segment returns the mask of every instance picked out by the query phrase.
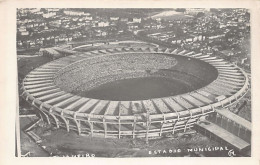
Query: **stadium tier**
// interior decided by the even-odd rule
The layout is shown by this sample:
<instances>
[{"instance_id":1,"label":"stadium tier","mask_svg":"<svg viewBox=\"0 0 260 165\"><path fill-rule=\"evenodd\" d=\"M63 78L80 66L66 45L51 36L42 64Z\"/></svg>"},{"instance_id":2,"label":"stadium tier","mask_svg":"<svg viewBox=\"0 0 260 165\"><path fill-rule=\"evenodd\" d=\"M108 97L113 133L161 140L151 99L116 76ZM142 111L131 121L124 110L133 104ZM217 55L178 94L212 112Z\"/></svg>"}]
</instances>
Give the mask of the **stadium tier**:
<instances>
[{"instance_id":1,"label":"stadium tier","mask_svg":"<svg viewBox=\"0 0 260 165\"><path fill-rule=\"evenodd\" d=\"M29 73L24 79L22 88L23 90L22 97L26 99L29 103L36 107L39 114L44 120L50 124L54 124L58 128L62 127L69 131L76 131L80 134L88 134L92 136L100 136L108 138L121 138L126 136L132 138L159 136L166 134L173 134L179 131L185 131L193 126L200 118L213 112L217 109L232 105L245 95L249 87L249 81L246 73L235 65L213 56L188 51L180 49L140 48L129 48L127 47L78 53L55 60L37 68ZM162 77L172 79L177 79L191 86L194 90L171 96L159 98L151 98L143 100L105 100L85 97L79 94L81 91L88 91L101 85L106 83L124 79L140 78L143 77Z\"/></svg>"}]
</instances>

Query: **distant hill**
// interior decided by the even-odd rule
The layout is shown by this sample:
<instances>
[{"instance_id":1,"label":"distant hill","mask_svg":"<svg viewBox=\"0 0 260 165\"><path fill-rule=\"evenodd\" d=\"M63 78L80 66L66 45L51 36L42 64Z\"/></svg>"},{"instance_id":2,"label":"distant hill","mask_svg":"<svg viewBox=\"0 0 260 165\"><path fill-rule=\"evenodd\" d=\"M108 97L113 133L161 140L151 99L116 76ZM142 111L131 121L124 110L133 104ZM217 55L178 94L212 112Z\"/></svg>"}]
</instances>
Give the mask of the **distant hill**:
<instances>
[{"instance_id":1,"label":"distant hill","mask_svg":"<svg viewBox=\"0 0 260 165\"><path fill-rule=\"evenodd\" d=\"M169 9L155 8L156 9L152 8L75 8L77 9L70 8L70 10L81 11L88 12L92 14L100 16L115 17L124 17L128 18L139 17L146 17L152 15L156 13L159 13L163 11L164 11Z\"/></svg>"},{"instance_id":2,"label":"distant hill","mask_svg":"<svg viewBox=\"0 0 260 165\"><path fill-rule=\"evenodd\" d=\"M161 19L170 20L181 19L190 18L194 16L186 15L182 12L178 12L174 10L169 10L171 11L164 11L159 13L152 16L151 17L152 19L156 19L161 18Z\"/></svg>"}]
</instances>

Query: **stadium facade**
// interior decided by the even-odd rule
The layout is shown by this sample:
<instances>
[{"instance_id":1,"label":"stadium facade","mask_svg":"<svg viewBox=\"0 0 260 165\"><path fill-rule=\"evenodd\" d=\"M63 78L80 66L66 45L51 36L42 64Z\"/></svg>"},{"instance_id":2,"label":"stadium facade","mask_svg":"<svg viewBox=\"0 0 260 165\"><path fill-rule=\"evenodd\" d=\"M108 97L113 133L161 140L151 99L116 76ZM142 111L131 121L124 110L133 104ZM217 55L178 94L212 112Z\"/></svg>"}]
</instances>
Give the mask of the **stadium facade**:
<instances>
[{"instance_id":1,"label":"stadium facade","mask_svg":"<svg viewBox=\"0 0 260 165\"><path fill-rule=\"evenodd\" d=\"M21 94L24 99L31 104L36 107L37 111L44 121L50 124L54 124L58 128L64 128L68 131L75 131L79 134L88 134L94 137L96 136L108 138L120 138L124 137L135 138L161 136L178 132L184 132L193 127L201 118L209 115L219 109L230 106L240 100L246 93L250 86L247 74L241 69L235 65L213 56L200 53L196 53L181 49L139 48L120 48L90 51L83 53L78 53L52 61L32 71L24 78L22 87L23 93ZM198 88L190 92L178 95L160 98L153 98L145 100L121 101L102 100L84 97L74 94L74 90L85 90L89 87L94 87L107 82L111 82L118 79L148 76L152 73L160 73L160 75L173 76L181 77L180 72L186 72L186 74L191 74L199 80L211 80ZM190 66L185 66L179 70L168 68L172 65L177 65L174 59L179 56L188 61L193 60L198 60L217 72L216 76L210 78L198 76L196 71L188 73L191 70L184 70ZM101 66L108 60L112 59L105 64L112 66L111 61L116 61L122 55L126 64L121 62L116 65L114 69L108 66L104 71ZM150 54L152 56L150 60L156 61L149 65L146 60ZM159 61L166 61L165 57L169 63L164 63ZM131 62L137 65L133 68ZM128 69L124 69L127 65L129 63ZM143 60L142 56L148 56ZM174 74L170 71L174 70Z\"/></svg>"}]
</instances>

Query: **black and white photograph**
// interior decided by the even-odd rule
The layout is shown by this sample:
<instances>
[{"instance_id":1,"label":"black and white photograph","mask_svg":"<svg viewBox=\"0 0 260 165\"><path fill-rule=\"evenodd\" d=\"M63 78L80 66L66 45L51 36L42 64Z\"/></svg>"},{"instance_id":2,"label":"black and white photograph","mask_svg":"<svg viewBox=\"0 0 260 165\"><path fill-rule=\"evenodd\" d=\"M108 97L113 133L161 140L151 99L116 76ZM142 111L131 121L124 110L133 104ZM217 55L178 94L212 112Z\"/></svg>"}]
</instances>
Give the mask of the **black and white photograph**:
<instances>
[{"instance_id":1,"label":"black and white photograph","mask_svg":"<svg viewBox=\"0 0 260 165\"><path fill-rule=\"evenodd\" d=\"M18 104L17 114L19 127L16 132L16 157L90 157L113 158L156 157L251 157L251 137L252 132L251 107L251 11L247 8L177 8L171 8L16 8L16 44Z\"/></svg>"}]
</instances>

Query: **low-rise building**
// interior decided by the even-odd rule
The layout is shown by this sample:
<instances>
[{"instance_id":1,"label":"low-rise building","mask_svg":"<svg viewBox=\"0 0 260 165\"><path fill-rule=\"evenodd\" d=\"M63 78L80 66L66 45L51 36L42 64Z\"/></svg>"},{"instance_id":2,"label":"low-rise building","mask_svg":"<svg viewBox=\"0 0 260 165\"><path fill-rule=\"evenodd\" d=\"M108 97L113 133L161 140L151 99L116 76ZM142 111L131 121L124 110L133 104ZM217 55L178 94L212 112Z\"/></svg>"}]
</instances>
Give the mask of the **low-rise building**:
<instances>
[{"instance_id":1,"label":"low-rise building","mask_svg":"<svg viewBox=\"0 0 260 165\"><path fill-rule=\"evenodd\" d=\"M56 12L49 12L42 15L44 18L50 18L56 16Z\"/></svg>"},{"instance_id":2,"label":"low-rise building","mask_svg":"<svg viewBox=\"0 0 260 165\"><path fill-rule=\"evenodd\" d=\"M64 14L74 16L82 16L86 14L82 11L78 11L68 10L64 10Z\"/></svg>"}]
</instances>

